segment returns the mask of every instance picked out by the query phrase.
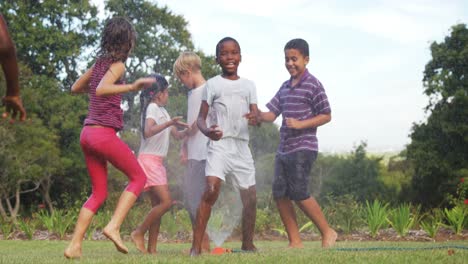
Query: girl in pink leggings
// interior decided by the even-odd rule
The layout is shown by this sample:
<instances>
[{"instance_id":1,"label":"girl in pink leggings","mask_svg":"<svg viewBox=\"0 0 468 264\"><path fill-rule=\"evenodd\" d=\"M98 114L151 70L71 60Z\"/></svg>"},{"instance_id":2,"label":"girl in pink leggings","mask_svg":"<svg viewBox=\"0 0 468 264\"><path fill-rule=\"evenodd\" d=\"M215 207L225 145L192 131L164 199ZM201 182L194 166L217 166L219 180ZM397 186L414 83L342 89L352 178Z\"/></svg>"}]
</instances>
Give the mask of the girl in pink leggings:
<instances>
[{"instance_id":1,"label":"girl in pink leggings","mask_svg":"<svg viewBox=\"0 0 468 264\"><path fill-rule=\"evenodd\" d=\"M123 243L120 236L120 226L142 190L146 182L146 176L131 150L115 133L123 128L123 112L120 107L121 101L121 94L131 91L136 91L155 82L155 78L142 78L131 84L124 84L122 80L125 70L125 62L135 43L135 31L133 27L125 18L116 17L109 20L106 24L103 32L99 51L95 64L82 75L72 86L71 93L89 93L89 104L88 115L84 122L84 127L81 133L80 142L85 158L92 185L92 193L80 211L72 239L64 254L68 258L80 258L82 253L81 246L85 233L91 222L93 217L107 197L107 163L109 162L128 176L129 184L120 197L111 220L103 230L104 235L114 243L118 251L128 254L128 249Z\"/></svg>"}]
</instances>

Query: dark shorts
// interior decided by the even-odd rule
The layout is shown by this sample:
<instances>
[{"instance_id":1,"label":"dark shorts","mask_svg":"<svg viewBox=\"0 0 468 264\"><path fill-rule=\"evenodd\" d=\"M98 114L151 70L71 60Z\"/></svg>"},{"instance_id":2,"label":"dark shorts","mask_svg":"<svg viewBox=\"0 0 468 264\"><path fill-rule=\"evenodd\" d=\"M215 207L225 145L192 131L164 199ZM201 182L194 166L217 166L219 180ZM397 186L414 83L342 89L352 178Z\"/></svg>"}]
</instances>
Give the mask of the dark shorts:
<instances>
[{"instance_id":1,"label":"dark shorts","mask_svg":"<svg viewBox=\"0 0 468 264\"><path fill-rule=\"evenodd\" d=\"M317 157L317 152L304 150L286 154L277 154L275 160L275 173L273 183L273 197L276 199L288 197L290 200L301 201L310 198L310 193L308 189L310 173L312 166Z\"/></svg>"},{"instance_id":2,"label":"dark shorts","mask_svg":"<svg viewBox=\"0 0 468 264\"><path fill-rule=\"evenodd\" d=\"M186 170L186 174L184 178L183 186L184 198L184 205L186 209L189 213L192 223L195 223L196 216L196 212L198 208L201 198L205 190L206 186L206 179L205 172L206 160L197 160L189 159Z\"/></svg>"}]
</instances>

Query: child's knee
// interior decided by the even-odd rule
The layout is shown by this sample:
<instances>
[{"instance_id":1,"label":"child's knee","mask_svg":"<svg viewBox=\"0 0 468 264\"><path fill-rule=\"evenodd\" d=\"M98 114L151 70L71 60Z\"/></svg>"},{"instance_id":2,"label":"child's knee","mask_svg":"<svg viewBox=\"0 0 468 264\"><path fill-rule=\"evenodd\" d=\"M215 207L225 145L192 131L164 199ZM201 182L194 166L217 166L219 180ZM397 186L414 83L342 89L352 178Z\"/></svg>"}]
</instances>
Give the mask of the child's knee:
<instances>
[{"instance_id":1,"label":"child's knee","mask_svg":"<svg viewBox=\"0 0 468 264\"><path fill-rule=\"evenodd\" d=\"M144 188L144 187L146 183L147 179L145 174L138 174L140 175L135 175L135 177L132 177L130 182L127 188L127 191L133 192L136 196L138 196Z\"/></svg>"},{"instance_id":2,"label":"child's knee","mask_svg":"<svg viewBox=\"0 0 468 264\"><path fill-rule=\"evenodd\" d=\"M205 201L206 202L211 205L214 205L218 197L219 193L219 188L215 188L217 187L213 185L207 185L207 189L206 189L203 197Z\"/></svg>"},{"instance_id":3,"label":"child's knee","mask_svg":"<svg viewBox=\"0 0 468 264\"><path fill-rule=\"evenodd\" d=\"M172 200L170 199L165 200L161 201L161 206L162 208L165 212L169 210L172 206Z\"/></svg>"},{"instance_id":4,"label":"child's knee","mask_svg":"<svg viewBox=\"0 0 468 264\"><path fill-rule=\"evenodd\" d=\"M108 194L107 191L104 191L100 192L93 192L91 196L89 198L84 205L84 207L89 209L95 213L96 213L99 208L100 208L107 198Z\"/></svg>"}]
</instances>

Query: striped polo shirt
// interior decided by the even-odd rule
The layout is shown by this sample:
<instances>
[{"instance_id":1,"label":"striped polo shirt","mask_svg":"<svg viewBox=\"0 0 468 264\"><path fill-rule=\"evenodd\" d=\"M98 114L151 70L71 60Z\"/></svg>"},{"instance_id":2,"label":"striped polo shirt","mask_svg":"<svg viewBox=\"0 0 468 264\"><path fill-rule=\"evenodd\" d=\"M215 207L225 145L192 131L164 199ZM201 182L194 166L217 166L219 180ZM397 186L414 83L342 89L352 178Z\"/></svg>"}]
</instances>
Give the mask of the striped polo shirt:
<instances>
[{"instance_id":1,"label":"striped polo shirt","mask_svg":"<svg viewBox=\"0 0 468 264\"><path fill-rule=\"evenodd\" d=\"M330 114L331 110L326 93L320 81L311 74L306 69L298 84L294 87L291 87L292 79L284 82L276 94L266 106L272 112L278 117L281 113L283 118L280 130L280 143L278 149L278 154L286 154L295 152L301 150L305 150L318 151L318 141L316 136L317 128L298 129L288 128L286 124L286 118L294 118L300 120L304 120L309 119L319 114Z\"/></svg>"},{"instance_id":2,"label":"striped polo shirt","mask_svg":"<svg viewBox=\"0 0 468 264\"><path fill-rule=\"evenodd\" d=\"M105 58L99 58L94 65L89 85L89 100L88 115L84 122L84 125L99 125L113 128L119 130L123 128L123 111L121 108L121 96L120 94L108 96L96 96L96 89L103 77L110 67L113 62L111 59ZM115 84L121 84L123 80L119 80Z\"/></svg>"}]
</instances>

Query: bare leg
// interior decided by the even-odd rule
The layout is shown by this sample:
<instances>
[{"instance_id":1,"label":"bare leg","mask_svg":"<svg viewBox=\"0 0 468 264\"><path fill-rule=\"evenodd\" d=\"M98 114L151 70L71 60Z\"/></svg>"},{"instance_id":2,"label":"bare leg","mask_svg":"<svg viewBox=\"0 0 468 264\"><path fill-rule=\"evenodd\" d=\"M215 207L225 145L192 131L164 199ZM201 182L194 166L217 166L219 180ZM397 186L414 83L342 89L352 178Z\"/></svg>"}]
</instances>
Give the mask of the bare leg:
<instances>
[{"instance_id":1,"label":"bare leg","mask_svg":"<svg viewBox=\"0 0 468 264\"><path fill-rule=\"evenodd\" d=\"M202 247L202 253L206 253L211 251L210 246L210 242L208 234L205 232L203 236L202 244L201 249ZM195 233L196 224L196 220L195 218L192 222L192 232Z\"/></svg>"},{"instance_id":2,"label":"bare leg","mask_svg":"<svg viewBox=\"0 0 468 264\"><path fill-rule=\"evenodd\" d=\"M218 198L220 190L221 182L222 180L214 176L207 176L207 186L205 191L200 202L196 217L196 226L193 235L193 240L190 255L195 256L201 254L201 249L203 237L205 233L207 224L210 217L212 207L215 203Z\"/></svg>"},{"instance_id":3,"label":"bare leg","mask_svg":"<svg viewBox=\"0 0 468 264\"><path fill-rule=\"evenodd\" d=\"M288 233L289 245L287 245L291 248L303 248L303 245L300 236L297 221L297 219L293 204L290 199L286 198L281 198L276 200L276 203L283 223L286 229L287 235Z\"/></svg>"},{"instance_id":4,"label":"bare leg","mask_svg":"<svg viewBox=\"0 0 468 264\"><path fill-rule=\"evenodd\" d=\"M242 233L243 237L241 250L254 251L256 250L255 244L254 246L253 240L256 218L256 186L252 186L247 189L240 191L241 199L243 204L242 227Z\"/></svg>"},{"instance_id":5,"label":"bare leg","mask_svg":"<svg viewBox=\"0 0 468 264\"><path fill-rule=\"evenodd\" d=\"M202 252L203 252L207 253L210 252L210 242L208 234L205 232L203 237L202 244Z\"/></svg>"},{"instance_id":6,"label":"bare leg","mask_svg":"<svg viewBox=\"0 0 468 264\"><path fill-rule=\"evenodd\" d=\"M318 203L313 197L309 197L308 199L295 202L299 207L313 222L318 228L321 233L322 237L322 247L325 248L331 247L335 244L337 237L337 233L331 228L329 226Z\"/></svg>"},{"instance_id":7,"label":"bare leg","mask_svg":"<svg viewBox=\"0 0 468 264\"><path fill-rule=\"evenodd\" d=\"M145 218L142 224L141 224L131 233L131 237L136 246L139 251L143 253L147 253L144 244L144 235L151 227L156 221L160 222L161 217L168 211L171 206L171 198L167 184L162 186L155 186L151 187L150 192L152 202L159 200L159 201L151 210ZM157 236L159 232L159 228L158 226L155 241L157 241ZM156 243L154 243L154 252L156 249ZM153 249L153 247L148 247L149 249Z\"/></svg>"},{"instance_id":8,"label":"bare leg","mask_svg":"<svg viewBox=\"0 0 468 264\"><path fill-rule=\"evenodd\" d=\"M103 234L113 242L119 252L126 254L128 253L128 248L124 244L120 236L120 228L123 222L129 211L135 202L138 197L133 193L128 191L124 191L120 197L117 205L111 220L103 230Z\"/></svg>"},{"instance_id":9,"label":"bare leg","mask_svg":"<svg viewBox=\"0 0 468 264\"><path fill-rule=\"evenodd\" d=\"M156 254L157 252L156 247L157 249L157 241L159 233L161 221L158 219L150 225L148 241L147 249L148 253L152 254ZM160 201L159 197L151 196L151 202L153 207L157 206L161 201Z\"/></svg>"},{"instance_id":10,"label":"bare leg","mask_svg":"<svg viewBox=\"0 0 468 264\"><path fill-rule=\"evenodd\" d=\"M68 247L65 249L64 256L71 259L76 258L80 258L82 254L82 248L81 250L82 243L85 233L91 222L94 216L94 212L84 207L82 207L79 214L78 218L73 235L72 239Z\"/></svg>"}]
</instances>

